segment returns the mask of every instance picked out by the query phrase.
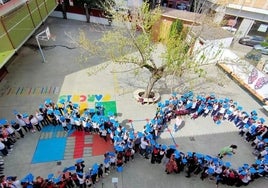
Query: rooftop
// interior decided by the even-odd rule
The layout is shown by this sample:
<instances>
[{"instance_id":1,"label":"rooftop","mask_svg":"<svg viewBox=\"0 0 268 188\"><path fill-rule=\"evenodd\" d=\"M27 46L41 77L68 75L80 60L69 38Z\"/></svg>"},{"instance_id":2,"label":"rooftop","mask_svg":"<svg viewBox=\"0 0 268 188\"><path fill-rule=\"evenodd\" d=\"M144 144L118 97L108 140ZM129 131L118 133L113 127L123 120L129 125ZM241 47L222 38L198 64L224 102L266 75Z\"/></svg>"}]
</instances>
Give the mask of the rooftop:
<instances>
[{"instance_id":1,"label":"rooftop","mask_svg":"<svg viewBox=\"0 0 268 188\"><path fill-rule=\"evenodd\" d=\"M169 17L169 18L173 18L182 20L195 23L201 23L202 17L203 16L202 14L186 11L170 8L165 7L161 7L162 12L162 16Z\"/></svg>"},{"instance_id":2,"label":"rooftop","mask_svg":"<svg viewBox=\"0 0 268 188\"><path fill-rule=\"evenodd\" d=\"M199 34L202 39L207 40L213 40L227 38L233 37L232 33L229 32L225 30L218 26L206 24L202 24L204 25L194 26L192 26L192 32L196 34Z\"/></svg>"}]
</instances>

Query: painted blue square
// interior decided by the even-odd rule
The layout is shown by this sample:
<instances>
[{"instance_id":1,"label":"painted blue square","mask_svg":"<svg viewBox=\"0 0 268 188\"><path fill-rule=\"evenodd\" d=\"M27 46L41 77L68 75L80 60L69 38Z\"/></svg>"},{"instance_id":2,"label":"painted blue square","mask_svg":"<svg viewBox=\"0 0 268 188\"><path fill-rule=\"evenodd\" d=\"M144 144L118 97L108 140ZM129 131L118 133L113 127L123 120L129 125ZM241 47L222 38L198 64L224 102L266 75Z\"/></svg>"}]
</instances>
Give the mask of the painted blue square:
<instances>
[{"instance_id":1,"label":"painted blue square","mask_svg":"<svg viewBox=\"0 0 268 188\"><path fill-rule=\"evenodd\" d=\"M67 139L65 138L53 138L51 139L40 139L38 143L34 154L32 160L32 164L37 163L50 162L54 161L63 160L64 158L64 156L66 144Z\"/></svg>"}]
</instances>

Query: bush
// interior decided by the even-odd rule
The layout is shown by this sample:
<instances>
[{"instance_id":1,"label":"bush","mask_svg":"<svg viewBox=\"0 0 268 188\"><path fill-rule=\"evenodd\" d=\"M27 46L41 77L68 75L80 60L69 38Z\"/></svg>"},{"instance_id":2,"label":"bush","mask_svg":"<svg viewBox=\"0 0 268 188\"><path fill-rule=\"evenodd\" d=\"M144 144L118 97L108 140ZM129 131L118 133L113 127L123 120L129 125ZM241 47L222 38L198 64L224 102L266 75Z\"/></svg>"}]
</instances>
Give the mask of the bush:
<instances>
[{"instance_id":1,"label":"bush","mask_svg":"<svg viewBox=\"0 0 268 188\"><path fill-rule=\"evenodd\" d=\"M262 56L262 55L259 51L255 50L252 50L245 55L245 59L255 66L257 66L258 62L261 60Z\"/></svg>"}]
</instances>

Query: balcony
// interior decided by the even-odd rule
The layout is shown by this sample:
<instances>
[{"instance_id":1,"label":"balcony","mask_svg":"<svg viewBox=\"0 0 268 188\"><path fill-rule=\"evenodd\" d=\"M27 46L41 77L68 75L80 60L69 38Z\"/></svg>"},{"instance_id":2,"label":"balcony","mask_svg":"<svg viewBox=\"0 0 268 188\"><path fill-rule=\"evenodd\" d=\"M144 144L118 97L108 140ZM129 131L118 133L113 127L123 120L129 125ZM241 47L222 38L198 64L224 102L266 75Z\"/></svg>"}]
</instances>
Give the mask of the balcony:
<instances>
[{"instance_id":1,"label":"balcony","mask_svg":"<svg viewBox=\"0 0 268 188\"><path fill-rule=\"evenodd\" d=\"M54 10L57 5L57 0L12 0L4 4L0 5L0 70L8 61L18 50L39 27Z\"/></svg>"}]
</instances>

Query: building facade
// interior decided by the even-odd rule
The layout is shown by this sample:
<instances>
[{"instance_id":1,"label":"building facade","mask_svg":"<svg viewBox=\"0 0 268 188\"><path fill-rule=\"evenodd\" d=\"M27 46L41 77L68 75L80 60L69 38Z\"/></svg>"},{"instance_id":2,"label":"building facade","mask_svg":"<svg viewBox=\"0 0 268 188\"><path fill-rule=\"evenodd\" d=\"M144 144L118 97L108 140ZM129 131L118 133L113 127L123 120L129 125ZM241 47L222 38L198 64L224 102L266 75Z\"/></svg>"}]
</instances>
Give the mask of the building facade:
<instances>
[{"instance_id":1,"label":"building facade","mask_svg":"<svg viewBox=\"0 0 268 188\"><path fill-rule=\"evenodd\" d=\"M228 26L235 29L235 34L239 37L247 36L247 35L251 36L255 35L264 37L268 37L268 0L207 0L207 5L215 14L215 22L220 24L223 26Z\"/></svg>"},{"instance_id":2,"label":"building facade","mask_svg":"<svg viewBox=\"0 0 268 188\"><path fill-rule=\"evenodd\" d=\"M54 10L57 5L57 0L12 0L0 6L0 81L7 72L5 64L6 65L13 55L17 53L20 48L35 32L44 22L47 18Z\"/></svg>"}]
</instances>

